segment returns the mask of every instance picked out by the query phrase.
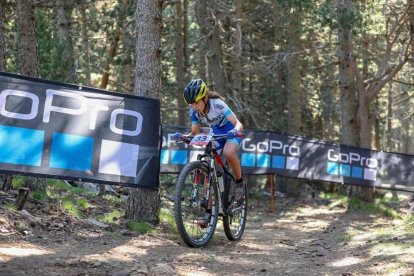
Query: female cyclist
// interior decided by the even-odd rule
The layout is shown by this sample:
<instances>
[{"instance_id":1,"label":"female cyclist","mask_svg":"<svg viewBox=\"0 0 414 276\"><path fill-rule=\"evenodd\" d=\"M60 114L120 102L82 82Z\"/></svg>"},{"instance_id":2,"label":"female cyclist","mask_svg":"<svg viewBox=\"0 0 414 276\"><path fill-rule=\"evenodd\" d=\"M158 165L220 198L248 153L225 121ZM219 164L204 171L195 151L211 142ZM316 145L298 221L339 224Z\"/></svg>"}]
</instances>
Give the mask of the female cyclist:
<instances>
[{"instance_id":1,"label":"female cyclist","mask_svg":"<svg viewBox=\"0 0 414 276\"><path fill-rule=\"evenodd\" d=\"M199 79L195 79L188 83L183 94L185 102L191 107L189 113L191 120L191 133L187 135L193 136L200 133L201 129L201 124L208 125L211 127L214 134L226 134L228 138L219 140L216 149L220 154L221 151L228 162L236 178L236 185L235 196L237 201L242 201L244 197L244 185L245 179L242 175L240 162L237 153L241 139L236 136L238 132L243 130L243 125L232 111L216 92L212 91L209 92L207 87L203 80ZM175 133L174 138L178 140L183 137L181 133Z\"/></svg>"}]
</instances>

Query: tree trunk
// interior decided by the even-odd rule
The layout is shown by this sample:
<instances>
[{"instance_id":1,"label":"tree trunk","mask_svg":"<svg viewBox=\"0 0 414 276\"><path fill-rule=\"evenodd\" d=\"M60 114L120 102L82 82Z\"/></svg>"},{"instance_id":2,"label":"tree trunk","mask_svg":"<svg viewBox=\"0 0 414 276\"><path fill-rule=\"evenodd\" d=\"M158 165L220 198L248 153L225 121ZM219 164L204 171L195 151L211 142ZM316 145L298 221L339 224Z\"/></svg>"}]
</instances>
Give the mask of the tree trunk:
<instances>
[{"instance_id":1,"label":"tree trunk","mask_svg":"<svg viewBox=\"0 0 414 276\"><path fill-rule=\"evenodd\" d=\"M351 0L337 0L338 34L338 46L339 68L339 80L340 102L341 119L340 132L340 137L341 143L351 146L359 146L359 131L357 121L357 109L355 77L355 73L352 66L353 45L351 24L349 22L353 9ZM349 187L349 194L353 193L353 187Z\"/></svg>"},{"instance_id":2,"label":"tree trunk","mask_svg":"<svg viewBox=\"0 0 414 276\"><path fill-rule=\"evenodd\" d=\"M19 32L19 55L20 71L22 75L34 77L39 77L39 64L37 46L37 40L35 26L35 10L31 1L21 0L17 0L17 13ZM46 186L46 181L44 178L28 177L26 180L26 185L32 190L45 190Z\"/></svg>"},{"instance_id":3,"label":"tree trunk","mask_svg":"<svg viewBox=\"0 0 414 276\"><path fill-rule=\"evenodd\" d=\"M388 151L393 151L394 148L392 144L392 136L393 128L392 124L393 110L392 106L393 106L392 86L391 84L389 85L388 94L387 110L386 131L386 142L385 149Z\"/></svg>"},{"instance_id":4,"label":"tree trunk","mask_svg":"<svg viewBox=\"0 0 414 276\"><path fill-rule=\"evenodd\" d=\"M6 5L5 1L0 1L0 71L6 71L6 58L5 60L6 43L5 36L6 30L5 26L7 21L6 16ZM12 185L12 175L11 175L4 174L0 175L0 190L7 191L11 189Z\"/></svg>"},{"instance_id":5,"label":"tree trunk","mask_svg":"<svg viewBox=\"0 0 414 276\"><path fill-rule=\"evenodd\" d=\"M275 112L273 114L278 114L278 120L273 120L274 127L277 131L281 131L285 130L286 122L285 110L287 103L287 97L288 93L285 88L284 81L285 62L283 59L283 55L279 53L276 57L274 61L274 70L273 77L274 95L278 100L271 103L274 105ZM273 1L273 24L274 30L273 34L274 44L279 48L279 52L282 53L284 49L284 32L282 18L282 7L278 1Z\"/></svg>"},{"instance_id":6,"label":"tree trunk","mask_svg":"<svg viewBox=\"0 0 414 276\"><path fill-rule=\"evenodd\" d=\"M178 88L177 95L178 125L184 126L186 121L187 115L187 107L184 101L183 97L183 93L186 77L185 49L185 34L186 30L184 28L184 14L183 10L182 1L180 0L175 3L176 11L175 25L176 29L175 42L176 64L176 78L178 86L176 87Z\"/></svg>"},{"instance_id":7,"label":"tree trunk","mask_svg":"<svg viewBox=\"0 0 414 276\"><path fill-rule=\"evenodd\" d=\"M301 135L302 113L302 89L301 85L300 62L301 43L300 39L301 31L301 14L302 12L300 6L292 5L289 15L289 22L287 32L288 49L289 55L287 63L288 67L288 73L289 77L287 81L288 95L288 107L289 111L288 116L288 133L295 135ZM299 180L293 179L288 179L287 194L294 197L299 197L300 193L300 184Z\"/></svg>"},{"instance_id":8,"label":"tree trunk","mask_svg":"<svg viewBox=\"0 0 414 276\"><path fill-rule=\"evenodd\" d=\"M410 45L412 57L414 54L414 1L412 0L407 0L408 11L409 21L409 25L410 35L412 39L410 41Z\"/></svg>"},{"instance_id":9,"label":"tree trunk","mask_svg":"<svg viewBox=\"0 0 414 276\"><path fill-rule=\"evenodd\" d=\"M82 42L83 51L84 55L83 60L83 64L85 75L85 83L87 86L91 86L91 80L90 59L90 51L88 33L88 19L86 14L87 0L83 0L80 7L81 7L80 12L81 12Z\"/></svg>"},{"instance_id":10,"label":"tree trunk","mask_svg":"<svg viewBox=\"0 0 414 276\"><path fill-rule=\"evenodd\" d=\"M0 1L0 71L5 71L6 69L5 55L6 45L5 35L6 31L5 24L6 24L6 20L5 1Z\"/></svg>"},{"instance_id":11,"label":"tree trunk","mask_svg":"<svg viewBox=\"0 0 414 276\"><path fill-rule=\"evenodd\" d=\"M242 49L243 43L242 45L243 35L242 31L243 13L243 4L242 0L236 0L235 14L236 20L235 40L234 45L234 62L233 83L233 87L240 98L242 95L242 78L243 80L242 73Z\"/></svg>"},{"instance_id":12,"label":"tree trunk","mask_svg":"<svg viewBox=\"0 0 414 276\"><path fill-rule=\"evenodd\" d=\"M101 81L100 88L102 89L106 89L107 85L108 85L110 73L110 66L113 60L116 55L118 46L119 45L120 35L120 31L117 26L112 40L112 44L107 52L106 63L105 61L104 72Z\"/></svg>"},{"instance_id":13,"label":"tree trunk","mask_svg":"<svg viewBox=\"0 0 414 276\"><path fill-rule=\"evenodd\" d=\"M203 34L206 38L206 45L208 45L208 49L209 51L208 56L210 61L211 69L213 74L215 90L219 92L223 95L231 95L231 89L230 89L226 71L223 65L223 58L222 47L219 35L219 30L217 22L215 22L215 10L211 7L215 5L213 5L210 0L196 0L196 15L197 21Z\"/></svg>"},{"instance_id":14,"label":"tree trunk","mask_svg":"<svg viewBox=\"0 0 414 276\"><path fill-rule=\"evenodd\" d=\"M8 191L8 190L12 189L12 175L11 175L4 174L0 175L0 190L4 191Z\"/></svg>"},{"instance_id":15,"label":"tree trunk","mask_svg":"<svg viewBox=\"0 0 414 276\"><path fill-rule=\"evenodd\" d=\"M112 73L111 66L115 58L118 54L118 50L120 47L122 34L125 32L129 32L125 28L125 23L128 12L130 5L131 0L127 0L120 4L119 12L117 14L118 19L115 23L113 33L108 34L108 38L107 40L109 44L105 59L104 69L101 81L100 88L102 89L106 89L109 83L109 78ZM128 81L131 72L126 72L127 77L120 77L120 82L124 81L127 91L130 84ZM125 51L128 56L125 60L130 60L128 49L125 44L123 51Z\"/></svg>"},{"instance_id":16,"label":"tree trunk","mask_svg":"<svg viewBox=\"0 0 414 276\"><path fill-rule=\"evenodd\" d=\"M76 75L75 58L73 42L72 25L72 21L73 1L59 0L57 2L57 21L58 27L57 32L59 41L58 48L60 52L61 61L64 66L60 66L61 70L61 75L58 77L60 81L69 82L76 82Z\"/></svg>"},{"instance_id":17,"label":"tree trunk","mask_svg":"<svg viewBox=\"0 0 414 276\"><path fill-rule=\"evenodd\" d=\"M19 55L20 71L22 75L34 77L39 77L39 65L37 44L37 40L35 26L35 13L34 8L31 1L19 0L17 2L17 13L19 32Z\"/></svg>"},{"instance_id":18,"label":"tree trunk","mask_svg":"<svg viewBox=\"0 0 414 276\"><path fill-rule=\"evenodd\" d=\"M135 15L135 22L137 39L136 44L136 60L135 77L134 94L137 96L142 96L155 98L159 98L159 94L161 90L161 44L162 22L162 0L138 0ZM128 205L126 214L128 219L147 221L154 223L159 223L160 205L160 195L159 190L153 190L136 188L138 189L132 189L128 202Z\"/></svg>"},{"instance_id":19,"label":"tree trunk","mask_svg":"<svg viewBox=\"0 0 414 276\"><path fill-rule=\"evenodd\" d=\"M353 52L352 47L352 31L348 21L352 12L352 4L351 0L337 0L338 10L338 36L339 76L340 101L341 119L341 142L346 145L355 146L359 146L359 134L357 126L356 113L356 89L354 72L352 68L352 56Z\"/></svg>"}]
</instances>

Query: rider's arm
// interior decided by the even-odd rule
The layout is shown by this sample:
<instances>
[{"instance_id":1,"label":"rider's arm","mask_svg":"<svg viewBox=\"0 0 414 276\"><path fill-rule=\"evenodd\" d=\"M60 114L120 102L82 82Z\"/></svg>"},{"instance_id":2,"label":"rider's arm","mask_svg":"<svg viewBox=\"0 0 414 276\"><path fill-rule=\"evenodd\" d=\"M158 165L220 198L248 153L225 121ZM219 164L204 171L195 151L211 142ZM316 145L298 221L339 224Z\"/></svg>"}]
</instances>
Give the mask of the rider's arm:
<instances>
[{"instance_id":1,"label":"rider's arm","mask_svg":"<svg viewBox=\"0 0 414 276\"><path fill-rule=\"evenodd\" d=\"M191 129L191 133L188 135L194 136L200 133L201 129L201 125L198 123L192 123Z\"/></svg>"},{"instance_id":2,"label":"rider's arm","mask_svg":"<svg viewBox=\"0 0 414 276\"><path fill-rule=\"evenodd\" d=\"M236 131L241 131L243 130L243 126L241 122L238 120L236 116L233 112L224 101L220 100L218 101L217 101L216 105L218 108L227 119L229 121L234 125L234 129L238 130Z\"/></svg>"},{"instance_id":3,"label":"rider's arm","mask_svg":"<svg viewBox=\"0 0 414 276\"><path fill-rule=\"evenodd\" d=\"M201 129L201 125L199 120L196 114L196 113L193 108L190 108L189 115L190 113L191 125L191 133L187 134L187 136L194 136L200 133Z\"/></svg>"},{"instance_id":4,"label":"rider's arm","mask_svg":"<svg viewBox=\"0 0 414 276\"><path fill-rule=\"evenodd\" d=\"M231 113L228 117L227 115L228 120L234 125L234 127L237 131L241 131L243 130L243 126L242 124L237 118L234 113Z\"/></svg>"}]
</instances>

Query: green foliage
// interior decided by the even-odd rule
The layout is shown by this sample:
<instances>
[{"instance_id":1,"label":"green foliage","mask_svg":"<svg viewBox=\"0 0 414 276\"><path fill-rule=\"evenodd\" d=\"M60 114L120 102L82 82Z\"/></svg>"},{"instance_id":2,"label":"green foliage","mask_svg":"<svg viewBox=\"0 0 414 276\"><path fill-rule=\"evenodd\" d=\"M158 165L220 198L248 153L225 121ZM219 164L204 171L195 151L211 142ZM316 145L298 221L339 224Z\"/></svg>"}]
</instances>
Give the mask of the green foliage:
<instances>
[{"instance_id":1,"label":"green foliage","mask_svg":"<svg viewBox=\"0 0 414 276\"><path fill-rule=\"evenodd\" d=\"M98 216L98 220L104 223L113 223L118 224L120 220L119 219L124 216L124 213L126 212L119 210L114 210L110 212L103 215L99 217Z\"/></svg>"},{"instance_id":2,"label":"green foliage","mask_svg":"<svg viewBox=\"0 0 414 276\"><path fill-rule=\"evenodd\" d=\"M126 202L124 201L120 198L113 195L107 194L106 194L101 198L104 200L108 202L108 203L122 205L126 205Z\"/></svg>"},{"instance_id":3,"label":"green foliage","mask_svg":"<svg viewBox=\"0 0 414 276\"><path fill-rule=\"evenodd\" d=\"M66 195L62 200L62 205L65 210L70 214L78 218L82 218L84 214L84 210L88 208L89 208L89 203L86 199L82 198L76 198L71 195Z\"/></svg>"},{"instance_id":4,"label":"green foliage","mask_svg":"<svg viewBox=\"0 0 414 276\"><path fill-rule=\"evenodd\" d=\"M18 189L24 186L26 178L26 177L18 175L14 175L12 179L12 185L13 189L17 190Z\"/></svg>"},{"instance_id":5,"label":"green foliage","mask_svg":"<svg viewBox=\"0 0 414 276\"><path fill-rule=\"evenodd\" d=\"M138 233L143 234L151 233L155 230L154 226L146 222L130 221L127 224L127 228Z\"/></svg>"},{"instance_id":6,"label":"green foliage","mask_svg":"<svg viewBox=\"0 0 414 276\"><path fill-rule=\"evenodd\" d=\"M178 229L177 231L174 215L170 210L165 208L161 208L160 215L160 221L165 223L168 227L173 233L178 234Z\"/></svg>"},{"instance_id":7,"label":"green foliage","mask_svg":"<svg viewBox=\"0 0 414 276\"><path fill-rule=\"evenodd\" d=\"M47 197L47 193L44 191L38 190L36 190L32 192L31 195L33 199L38 201L42 201Z\"/></svg>"},{"instance_id":8,"label":"green foliage","mask_svg":"<svg viewBox=\"0 0 414 276\"><path fill-rule=\"evenodd\" d=\"M95 196L95 194L81 187L75 187L68 184L63 181L54 179L47 179L47 193L49 197L53 197L58 195L62 195L68 193L74 194L81 195Z\"/></svg>"},{"instance_id":9,"label":"green foliage","mask_svg":"<svg viewBox=\"0 0 414 276\"><path fill-rule=\"evenodd\" d=\"M82 211L75 205L75 201L71 198L64 198L62 201L62 207L70 214L78 218L81 218L82 216Z\"/></svg>"},{"instance_id":10,"label":"green foliage","mask_svg":"<svg viewBox=\"0 0 414 276\"><path fill-rule=\"evenodd\" d=\"M397 219L403 219L400 213L392 208L387 206L386 204L391 201L395 201L395 199L391 199L383 198L376 199L374 203L366 202L356 197L348 197L341 194L321 193L321 198L332 199L335 201L329 205L331 209L338 206L346 207L350 209L359 209L363 210L372 214L381 214Z\"/></svg>"},{"instance_id":11,"label":"green foliage","mask_svg":"<svg viewBox=\"0 0 414 276\"><path fill-rule=\"evenodd\" d=\"M344 242L348 242L352 240L352 235L350 233L344 232L342 233L340 233L339 237L338 237L340 241Z\"/></svg>"},{"instance_id":12,"label":"green foliage","mask_svg":"<svg viewBox=\"0 0 414 276\"><path fill-rule=\"evenodd\" d=\"M414 215L410 214L412 215L407 216L409 217L404 220L404 225L407 231L411 233L414 233Z\"/></svg>"},{"instance_id":13,"label":"green foliage","mask_svg":"<svg viewBox=\"0 0 414 276\"><path fill-rule=\"evenodd\" d=\"M352 3L347 10L344 5L337 6L336 0L325 0L321 5L318 12L321 24L328 26L333 29L342 28L348 28L352 30L359 30L363 28L366 24L362 15L362 10L368 7L362 3Z\"/></svg>"},{"instance_id":14,"label":"green foliage","mask_svg":"<svg viewBox=\"0 0 414 276\"><path fill-rule=\"evenodd\" d=\"M313 1L305 0L277 0L282 7L289 8L294 8L305 9L309 9L315 6L315 4Z\"/></svg>"},{"instance_id":15,"label":"green foliage","mask_svg":"<svg viewBox=\"0 0 414 276\"><path fill-rule=\"evenodd\" d=\"M89 208L89 202L84 198L80 198L76 200L77 205L83 209L85 209Z\"/></svg>"}]
</instances>

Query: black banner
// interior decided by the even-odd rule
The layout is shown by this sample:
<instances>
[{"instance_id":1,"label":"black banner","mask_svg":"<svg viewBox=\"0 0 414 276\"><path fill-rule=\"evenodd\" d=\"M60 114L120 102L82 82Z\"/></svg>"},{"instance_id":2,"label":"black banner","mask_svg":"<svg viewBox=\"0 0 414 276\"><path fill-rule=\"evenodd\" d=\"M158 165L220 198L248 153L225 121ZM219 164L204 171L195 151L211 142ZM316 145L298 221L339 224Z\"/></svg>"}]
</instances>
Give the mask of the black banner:
<instances>
[{"instance_id":1,"label":"black banner","mask_svg":"<svg viewBox=\"0 0 414 276\"><path fill-rule=\"evenodd\" d=\"M116 93L85 87L25 77L0 72L0 170L4 172L28 174L56 178L60 178L130 186L137 186L156 189L159 181L160 115L160 104L159 100Z\"/></svg>"},{"instance_id":2,"label":"black banner","mask_svg":"<svg viewBox=\"0 0 414 276\"><path fill-rule=\"evenodd\" d=\"M242 142L239 152L239 156L244 174L277 174L283 176L313 180L321 180L354 185L387 188L414 191L414 156L401 154L377 151L324 142L317 140L271 132L251 131L243 131L246 135ZM168 126L163 128L163 139L161 155L161 172L179 172L188 161L195 160L200 149L189 147L183 144L177 144L171 139L171 135L176 131L188 133L188 129Z\"/></svg>"}]
</instances>

